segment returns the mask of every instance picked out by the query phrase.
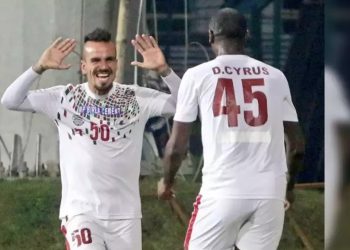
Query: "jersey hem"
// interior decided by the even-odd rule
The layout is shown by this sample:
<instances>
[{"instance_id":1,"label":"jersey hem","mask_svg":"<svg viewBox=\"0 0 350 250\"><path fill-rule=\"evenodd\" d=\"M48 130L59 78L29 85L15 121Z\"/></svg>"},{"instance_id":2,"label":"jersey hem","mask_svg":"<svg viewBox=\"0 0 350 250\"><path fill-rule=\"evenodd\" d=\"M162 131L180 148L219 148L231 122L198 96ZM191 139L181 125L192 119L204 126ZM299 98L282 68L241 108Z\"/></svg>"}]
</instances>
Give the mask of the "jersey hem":
<instances>
[{"instance_id":1,"label":"jersey hem","mask_svg":"<svg viewBox=\"0 0 350 250\"><path fill-rule=\"evenodd\" d=\"M141 219L143 215L139 214L135 214L117 215L99 215L89 212L79 212L81 213L76 213L68 214L63 216L59 216L59 219L62 220L67 218L68 216L68 219L78 215L84 214L98 219L105 220L122 220L137 219Z\"/></svg>"},{"instance_id":2,"label":"jersey hem","mask_svg":"<svg viewBox=\"0 0 350 250\"><path fill-rule=\"evenodd\" d=\"M285 199L280 197L272 196L250 195L220 195L220 196L212 194L207 195L209 194L198 193L201 195L206 198L224 199L249 199L266 200L264 199L271 200L279 200L284 201Z\"/></svg>"}]
</instances>

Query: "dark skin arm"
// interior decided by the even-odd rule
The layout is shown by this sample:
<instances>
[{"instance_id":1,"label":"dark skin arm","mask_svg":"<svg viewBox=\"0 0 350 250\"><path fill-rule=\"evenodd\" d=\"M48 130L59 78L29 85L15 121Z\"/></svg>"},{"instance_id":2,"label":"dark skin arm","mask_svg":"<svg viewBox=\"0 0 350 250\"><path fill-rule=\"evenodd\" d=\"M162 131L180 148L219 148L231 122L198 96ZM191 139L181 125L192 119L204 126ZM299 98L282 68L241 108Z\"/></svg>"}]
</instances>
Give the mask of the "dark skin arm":
<instances>
[{"instance_id":1,"label":"dark skin arm","mask_svg":"<svg viewBox=\"0 0 350 250\"><path fill-rule=\"evenodd\" d=\"M191 123L186 123L174 121L172 133L170 138L166 146L164 160L164 178L158 184L158 197L165 200L173 198L173 192L172 188L174 184L176 174L187 151L187 145L191 131ZM284 129L286 137L287 162L290 178L287 187L287 198L289 202L293 202L294 197L293 192L295 181L297 174L302 167L305 145L304 138L298 123L294 122L284 122Z\"/></svg>"},{"instance_id":2,"label":"dark skin arm","mask_svg":"<svg viewBox=\"0 0 350 250\"><path fill-rule=\"evenodd\" d=\"M284 128L286 147L287 163L289 175L289 180L287 186L287 200L292 204L294 200L294 195L293 191L297 176L298 172L302 169L304 156L305 152L305 143L303 134L301 128L297 122L283 122Z\"/></svg>"},{"instance_id":3,"label":"dark skin arm","mask_svg":"<svg viewBox=\"0 0 350 250\"><path fill-rule=\"evenodd\" d=\"M174 121L173 127L170 139L167 143L165 150L164 161L164 177L158 184L158 197L161 199L168 200L173 197L173 192L172 188L175 182L175 177L178 170L181 165L182 160L185 158L188 143L191 131L191 127L192 123L187 123Z\"/></svg>"}]
</instances>

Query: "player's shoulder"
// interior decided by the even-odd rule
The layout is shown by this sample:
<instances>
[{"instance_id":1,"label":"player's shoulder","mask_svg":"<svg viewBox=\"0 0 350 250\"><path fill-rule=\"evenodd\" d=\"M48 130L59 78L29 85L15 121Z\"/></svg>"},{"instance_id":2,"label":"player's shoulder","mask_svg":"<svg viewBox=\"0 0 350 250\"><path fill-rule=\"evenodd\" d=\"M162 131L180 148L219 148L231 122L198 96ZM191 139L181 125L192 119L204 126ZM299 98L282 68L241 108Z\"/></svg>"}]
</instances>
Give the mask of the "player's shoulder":
<instances>
[{"instance_id":1,"label":"player's shoulder","mask_svg":"<svg viewBox=\"0 0 350 250\"><path fill-rule=\"evenodd\" d=\"M150 88L133 84L134 85L122 85L123 91L120 93L122 93L122 97L127 99L134 98L139 101L142 102L141 106L142 105L146 103L153 102L159 95L164 94L164 95L167 93L164 93L155 89Z\"/></svg>"},{"instance_id":2,"label":"player's shoulder","mask_svg":"<svg viewBox=\"0 0 350 250\"><path fill-rule=\"evenodd\" d=\"M283 72L279 69L271 65L266 63L253 58L252 59L258 62L266 68L269 73L270 76L273 77L277 78L281 78L285 79L286 78Z\"/></svg>"},{"instance_id":3,"label":"player's shoulder","mask_svg":"<svg viewBox=\"0 0 350 250\"><path fill-rule=\"evenodd\" d=\"M114 82L115 90L115 91L132 92L136 92L143 88L145 87L138 86L140 85L132 84L123 84L116 82Z\"/></svg>"},{"instance_id":4,"label":"player's shoulder","mask_svg":"<svg viewBox=\"0 0 350 250\"><path fill-rule=\"evenodd\" d=\"M66 85L57 85L50 87L36 90L34 91L40 92L44 92L48 94L61 95L66 92L71 90L73 85L72 84L68 84Z\"/></svg>"},{"instance_id":5,"label":"player's shoulder","mask_svg":"<svg viewBox=\"0 0 350 250\"><path fill-rule=\"evenodd\" d=\"M79 92L83 92L84 89L83 84L75 84L69 83L65 85L59 85L52 88L55 88L55 91L60 92L64 95L69 95L71 93Z\"/></svg>"},{"instance_id":6,"label":"player's shoulder","mask_svg":"<svg viewBox=\"0 0 350 250\"><path fill-rule=\"evenodd\" d=\"M135 84L123 84L116 82L114 82L114 94L118 95L116 96L127 98L140 95L146 88L139 86Z\"/></svg>"},{"instance_id":7,"label":"player's shoulder","mask_svg":"<svg viewBox=\"0 0 350 250\"><path fill-rule=\"evenodd\" d=\"M87 88L88 83L86 82L77 84L69 83L65 85L56 86L54 91L57 91L62 97L63 98L67 99L76 98L84 98L85 95L89 95L87 93Z\"/></svg>"},{"instance_id":8,"label":"player's shoulder","mask_svg":"<svg viewBox=\"0 0 350 250\"><path fill-rule=\"evenodd\" d=\"M192 76L193 78L202 77L208 74L211 74L212 68L215 65L214 60L211 60L200 64L193 67L188 68L185 73L188 76Z\"/></svg>"}]
</instances>

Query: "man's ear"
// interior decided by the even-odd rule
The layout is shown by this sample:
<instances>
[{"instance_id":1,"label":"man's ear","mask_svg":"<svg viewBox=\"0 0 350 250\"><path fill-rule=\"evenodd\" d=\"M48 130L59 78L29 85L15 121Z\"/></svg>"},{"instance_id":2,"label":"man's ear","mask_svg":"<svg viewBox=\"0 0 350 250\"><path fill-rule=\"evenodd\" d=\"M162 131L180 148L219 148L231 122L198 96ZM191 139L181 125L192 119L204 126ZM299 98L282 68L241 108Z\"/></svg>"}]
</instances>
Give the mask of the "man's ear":
<instances>
[{"instance_id":1,"label":"man's ear","mask_svg":"<svg viewBox=\"0 0 350 250\"><path fill-rule=\"evenodd\" d=\"M80 68L81 68L81 72L84 76L87 72L86 71L86 63L82 58Z\"/></svg>"},{"instance_id":2,"label":"man's ear","mask_svg":"<svg viewBox=\"0 0 350 250\"><path fill-rule=\"evenodd\" d=\"M212 30L210 30L208 31L209 39L209 44L213 44L215 40L215 38L214 34Z\"/></svg>"},{"instance_id":3,"label":"man's ear","mask_svg":"<svg viewBox=\"0 0 350 250\"><path fill-rule=\"evenodd\" d=\"M251 37L251 35L249 29L246 30L245 39L245 43L248 43L250 41Z\"/></svg>"}]
</instances>

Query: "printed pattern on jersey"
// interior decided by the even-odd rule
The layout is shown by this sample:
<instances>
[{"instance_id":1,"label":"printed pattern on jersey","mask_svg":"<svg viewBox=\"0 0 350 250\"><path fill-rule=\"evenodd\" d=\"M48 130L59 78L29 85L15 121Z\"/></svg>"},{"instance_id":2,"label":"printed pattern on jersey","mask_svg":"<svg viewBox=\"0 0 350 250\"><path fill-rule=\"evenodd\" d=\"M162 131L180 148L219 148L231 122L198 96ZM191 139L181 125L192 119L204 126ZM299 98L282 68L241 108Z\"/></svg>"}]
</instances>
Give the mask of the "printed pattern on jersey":
<instances>
[{"instance_id":1,"label":"printed pattern on jersey","mask_svg":"<svg viewBox=\"0 0 350 250\"><path fill-rule=\"evenodd\" d=\"M62 109L57 114L56 125L59 126L61 122L70 129L67 133L67 135L71 140L75 136L84 136L88 135L95 145L100 140L107 142L113 142L117 140L117 138L128 138L128 135L132 133L134 127L139 121L140 108L136 98L135 92L132 88L128 87L115 86L112 94L103 99L95 99L89 96L82 84L76 86L68 85L61 98Z\"/></svg>"}]
</instances>

